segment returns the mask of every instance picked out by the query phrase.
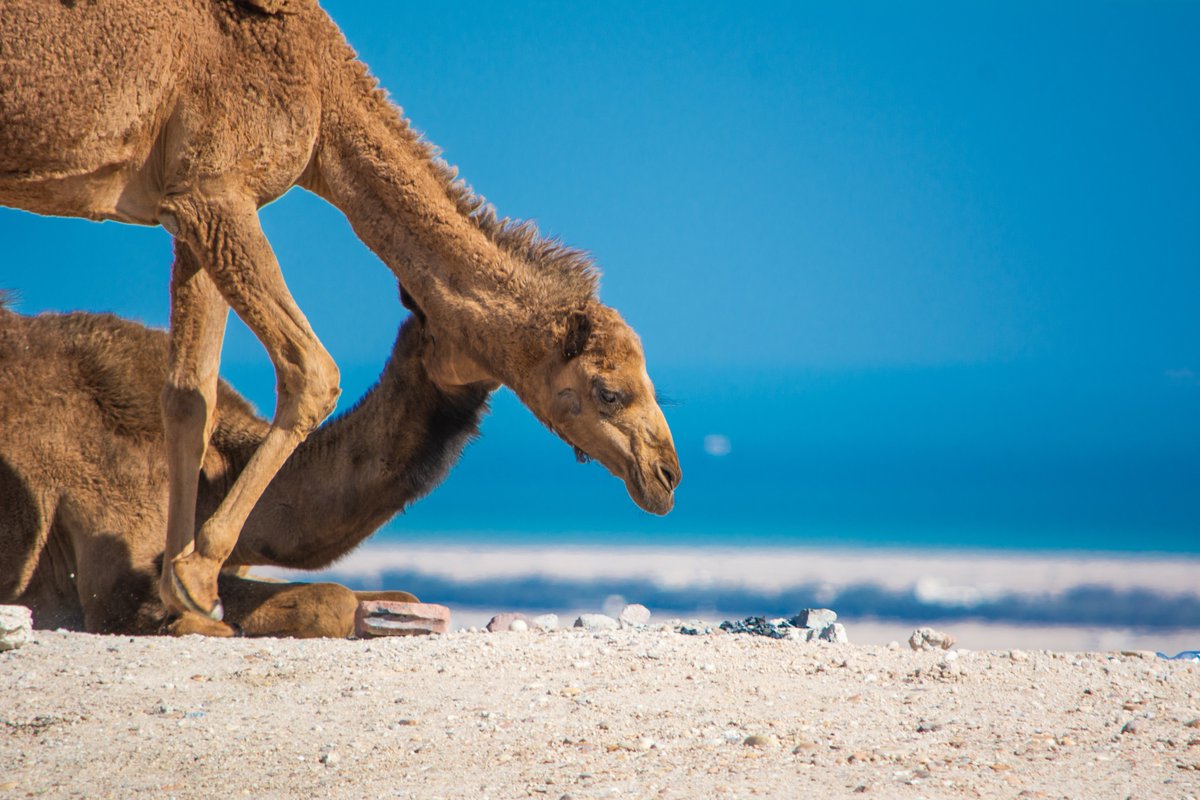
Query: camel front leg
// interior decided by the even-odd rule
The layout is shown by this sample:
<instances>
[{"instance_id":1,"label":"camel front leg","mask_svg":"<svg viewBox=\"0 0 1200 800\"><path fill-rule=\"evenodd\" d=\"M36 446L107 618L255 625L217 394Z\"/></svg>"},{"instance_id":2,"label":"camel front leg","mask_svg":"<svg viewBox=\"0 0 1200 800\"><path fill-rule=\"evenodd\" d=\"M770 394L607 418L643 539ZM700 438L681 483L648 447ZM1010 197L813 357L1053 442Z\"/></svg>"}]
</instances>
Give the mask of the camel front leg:
<instances>
[{"instance_id":1,"label":"camel front leg","mask_svg":"<svg viewBox=\"0 0 1200 800\"><path fill-rule=\"evenodd\" d=\"M289 293L271 248L260 228L254 203L248 198L228 194L213 196L200 194L175 196L165 201L159 216L168 230L187 244L222 296L265 347L277 374L277 405L270 430L214 514L198 529L193 548L164 561L165 582L172 597L171 605L219 619L222 614L217 577L255 503L295 447L334 409L338 393L338 370Z\"/></svg>"},{"instance_id":2,"label":"camel front leg","mask_svg":"<svg viewBox=\"0 0 1200 800\"><path fill-rule=\"evenodd\" d=\"M161 399L169 484L167 535L159 593L170 612L181 613L189 609L176 599L169 565L177 558L192 550L195 530L198 479L215 420L219 357L228 313L228 305L187 244L176 239L171 281L171 310L167 380Z\"/></svg>"}]
</instances>

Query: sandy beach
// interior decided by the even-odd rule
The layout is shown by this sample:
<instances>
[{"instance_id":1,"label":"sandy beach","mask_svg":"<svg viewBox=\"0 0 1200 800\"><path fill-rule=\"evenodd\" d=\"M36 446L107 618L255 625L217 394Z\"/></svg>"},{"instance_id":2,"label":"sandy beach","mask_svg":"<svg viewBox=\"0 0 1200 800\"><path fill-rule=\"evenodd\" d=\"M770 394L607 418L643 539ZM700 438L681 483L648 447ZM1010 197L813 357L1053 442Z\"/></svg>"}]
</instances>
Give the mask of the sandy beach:
<instances>
[{"instance_id":1,"label":"sandy beach","mask_svg":"<svg viewBox=\"0 0 1200 800\"><path fill-rule=\"evenodd\" d=\"M744 635L685 636L669 630L561 631L545 633L454 633L440 637L347 641L231 640L110 637L38 631L34 642L0 656L0 796L66 798L209 798L215 796L357 798L568 798L704 798L873 796L891 798L1196 798L1200 789L1200 666L1144 654L958 650L921 652L875 646L791 642Z\"/></svg>"}]
</instances>

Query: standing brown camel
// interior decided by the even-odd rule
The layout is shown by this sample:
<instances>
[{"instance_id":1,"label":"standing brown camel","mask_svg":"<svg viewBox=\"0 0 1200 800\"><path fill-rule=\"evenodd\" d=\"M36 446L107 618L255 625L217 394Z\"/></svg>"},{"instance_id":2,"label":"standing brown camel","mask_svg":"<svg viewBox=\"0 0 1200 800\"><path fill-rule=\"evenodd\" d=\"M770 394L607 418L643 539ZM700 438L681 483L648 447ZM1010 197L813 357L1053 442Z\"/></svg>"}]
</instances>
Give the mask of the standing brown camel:
<instances>
[{"instance_id":1,"label":"standing brown camel","mask_svg":"<svg viewBox=\"0 0 1200 800\"><path fill-rule=\"evenodd\" d=\"M338 392L338 371L291 297L257 218L257 209L299 184L343 210L358 236L388 265L426 313L436 345L429 356L432 375L445 386L480 380L507 383L542 422L623 480L636 503L655 514L669 512L681 472L669 429L655 399L638 338L617 313L597 300L595 270L585 255L540 237L532 225L502 220L460 181L390 103L328 16L311 0L107 0L97 3L6 0L0 18L0 203L40 213L164 226L175 238L168 367L161 399L170 487L162 590L168 605L221 618L217 577L255 503L289 454L333 408ZM277 371L277 403L271 427L221 504L197 531L193 526L198 475L214 420L219 354L228 306L233 308L264 345Z\"/></svg>"},{"instance_id":2,"label":"standing brown camel","mask_svg":"<svg viewBox=\"0 0 1200 800\"><path fill-rule=\"evenodd\" d=\"M229 636L237 628L251 635L300 636L347 636L358 599L415 599L406 593L355 593L335 584L263 583L230 572L253 564L319 569L349 552L393 515L440 483L478 427L490 388L482 383L442 390L428 378L422 357L429 343L418 319L403 325L380 381L351 411L319 428L292 454L250 514L219 582L226 609L225 623L187 612L172 622L156 587L168 488L158 397L166 369L167 335L108 315L85 314L21 316L5 309L0 296L0 602L30 605L38 628L65 627L111 633L196 632ZM211 442L199 477L197 521L206 518L228 493L270 428L229 385L219 382Z\"/></svg>"}]
</instances>

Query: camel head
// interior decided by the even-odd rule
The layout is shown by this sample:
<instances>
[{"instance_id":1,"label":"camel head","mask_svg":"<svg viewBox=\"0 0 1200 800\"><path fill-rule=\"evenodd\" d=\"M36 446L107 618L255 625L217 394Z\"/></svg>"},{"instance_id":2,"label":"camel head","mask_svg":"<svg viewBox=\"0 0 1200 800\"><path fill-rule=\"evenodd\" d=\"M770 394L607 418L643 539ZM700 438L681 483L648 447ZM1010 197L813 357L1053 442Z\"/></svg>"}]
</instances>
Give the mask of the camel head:
<instances>
[{"instance_id":1,"label":"camel head","mask_svg":"<svg viewBox=\"0 0 1200 800\"><path fill-rule=\"evenodd\" d=\"M555 313L546 327L549 337L530 365L518 369L504 381L548 428L574 447L579 461L596 460L625 482L629 495L642 510L663 516L673 508L674 492L682 474L671 433L646 370L645 359L639 338L615 310L594 301L583 308ZM485 382L498 385L500 378L446 338L436 337L425 363L433 380L443 386Z\"/></svg>"}]
</instances>

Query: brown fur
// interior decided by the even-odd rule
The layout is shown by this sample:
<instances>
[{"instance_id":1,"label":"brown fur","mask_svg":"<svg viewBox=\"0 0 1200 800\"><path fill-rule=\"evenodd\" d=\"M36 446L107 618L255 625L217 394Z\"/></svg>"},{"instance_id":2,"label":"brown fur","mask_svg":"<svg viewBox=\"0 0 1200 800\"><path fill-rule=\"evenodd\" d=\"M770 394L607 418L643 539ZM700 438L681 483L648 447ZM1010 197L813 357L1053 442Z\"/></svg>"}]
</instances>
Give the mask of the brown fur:
<instances>
[{"instance_id":1,"label":"brown fur","mask_svg":"<svg viewBox=\"0 0 1200 800\"><path fill-rule=\"evenodd\" d=\"M596 271L586 255L540 236L532 224L503 220L456 177L391 104L324 11L306 0L184 0L168 4L137 0L65 4L36 0L7 0L0 22L2 41L21 43L0 60L0 202L41 213L164 225L176 238L168 361L161 401L169 478L163 596L172 607L220 616L215 579L260 495L291 452L335 405L338 372L291 297L257 218L256 209L298 183L342 209L359 237L394 271L429 322L431 375L448 386L477 382L508 384L543 422L623 479L635 502L656 514L669 511L681 472L669 430L654 397L640 344L627 323L596 299ZM221 506L196 531L194 484L214 422L217 366L227 306L233 308L262 342L276 367L278 403L272 424ZM589 319L586 349L563 348L574 315Z\"/></svg>"},{"instance_id":2,"label":"brown fur","mask_svg":"<svg viewBox=\"0 0 1200 800\"><path fill-rule=\"evenodd\" d=\"M162 631L170 618L159 596L157 582L168 488L157 397L165 367L167 335L108 315L85 314L22 316L5 309L0 295L0 601L30 604L38 627L68 627L96 632L147 633ZM486 406L487 389L478 386L445 392L430 382L423 364L424 334L415 319L403 327L379 384L350 412L318 429L292 456L266 490L243 529L226 571L266 564L309 569L323 567L350 551L394 514L439 483L471 437ZM349 635L357 596L337 585L266 583L227 573L219 579L228 623L253 635ZM269 428L235 391L220 382L215 423L199 484L198 519L204 520L223 499ZM230 634L235 628L187 613L173 628L178 633Z\"/></svg>"}]
</instances>

